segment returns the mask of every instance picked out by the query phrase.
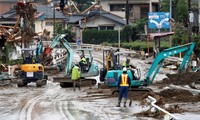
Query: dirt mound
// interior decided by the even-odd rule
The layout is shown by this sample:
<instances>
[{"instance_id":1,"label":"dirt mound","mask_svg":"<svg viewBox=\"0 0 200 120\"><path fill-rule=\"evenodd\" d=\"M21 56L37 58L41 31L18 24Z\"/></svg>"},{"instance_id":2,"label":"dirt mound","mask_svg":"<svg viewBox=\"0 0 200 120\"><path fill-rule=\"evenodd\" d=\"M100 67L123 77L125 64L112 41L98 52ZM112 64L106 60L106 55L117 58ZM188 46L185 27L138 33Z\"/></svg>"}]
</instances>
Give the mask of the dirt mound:
<instances>
[{"instance_id":1,"label":"dirt mound","mask_svg":"<svg viewBox=\"0 0 200 120\"><path fill-rule=\"evenodd\" d=\"M165 102L169 103L174 102L199 102L200 100L200 95L194 95L190 92L186 90L171 89L168 89L164 90L159 93L157 93L158 95L163 97Z\"/></svg>"},{"instance_id":2,"label":"dirt mound","mask_svg":"<svg viewBox=\"0 0 200 120\"><path fill-rule=\"evenodd\" d=\"M143 104L145 100L149 95L153 97L157 100L157 105L164 105L166 103L184 102L199 102L200 100L200 94L198 95L194 95L190 92L186 90L172 89L166 89L161 91L156 93L157 92L149 91L129 91L129 99L133 100L137 100L142 102L140 103ZM114 88L110 88L104 85L102 85L98 88L103 89L108 89L110 90L110 94L116 89ZM116 91L114 95L111 95L111 97L118 97L118 93Z\"/></svg>"},{"instance_id":3,"label":"dirt mound","mask_svg":"<svg viewBox=\"0 0 200 120\"><path fill-rule=\"evenodd\" d=\"M163 106L161 105L165 105L165 101L164 101L163 97L162 97L158 95L154 92L153 91L148 93L147 93L143 95L142 96L140 102L141 100L141 105L145 105L146 101L146 97L147 99L149 95L150 96L156 99L157 100L156 105Z\"/></svg>"},{"instance_id":4,"label":"dirt mound","mask_svg":"<svg viewBox=\"0 0 200 120\"><path fill-rule=\"evenodd\" d=\"M156 109L157 110L153 111L150 109L146 110L148 111L144 111L139 113L133 114L136 115L138 117L152 117L158 119L163 119L163 116L166 115L162 112ZM180 106L175 105L170 107L166 109L164 109L171 113L180 113L188 111L180 108L178 107Z\"/></svg>"},{"instance_id":5,"label":"dirt mound","mask_svg":"<svg viewBox=\"0 0 200 120\"><path fill-rule=\"evenodd\" d=\"M185 72L187 73L179 74L166 74L167 78L168 77L167 79L163 79L163 82L161 83L165 84L169 84L180 85L188 85L193 82L198 81L200 78L200 72Z\"/></svg>"}]
</instances>

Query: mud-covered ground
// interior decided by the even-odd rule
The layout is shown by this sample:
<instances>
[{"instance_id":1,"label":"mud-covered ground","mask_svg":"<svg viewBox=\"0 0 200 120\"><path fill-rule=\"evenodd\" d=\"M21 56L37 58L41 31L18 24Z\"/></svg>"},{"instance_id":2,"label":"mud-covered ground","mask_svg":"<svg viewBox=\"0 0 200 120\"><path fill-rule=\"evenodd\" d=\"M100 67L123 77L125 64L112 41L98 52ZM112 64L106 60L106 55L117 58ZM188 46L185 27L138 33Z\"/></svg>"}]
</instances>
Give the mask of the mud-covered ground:
<instances>
[{"instance_id":1,"label":"mud-covered ground","mask_svg":"<svg viewBox=\"0 0 200 120\"><path fill-rule=\"evenodd\" d=\"M11 85L1 86L0 89L0 120L47 120L80 120L114 120L122 119L141 120L159 120L163 118L164 114L156 110L156 112L152 112L150 103L148 99L147 100L148 95L156 98L157 102L156 104L161 107L168 111L174 115L184 120L188 120L193 119L195 120L199 118L200 108L200 96L198 91L193 91L189 90L188 84L194 81L198 80L199 73L182 74L180 78L179 76L181 75L173 74L177 71L166 70L161 68L154 81L153 85L147 86L153 91L133 91L129 92L129 97L132 101L131 106L116 108L118 94L111 95L112 91L116 88L109 88L103 85L99 81L99 76L89 79L96 79L98 83L95 86L93 83L85 81L81 83L81 90L76 89L74 92L72 88L61 88L58 83L52 83L52 76L64 76L57 71L52 71L48 73L50 76L47 85L37 88L35 83L29 83L27 87L18 88L16 84L12 83ZM151 64L145 64L150 62L147 60L134 59L130 60L134 64L141 70L141 78L142 80ZM102 59L98 52L94 54L94 60L99 63L99 68L102 67ZM171 84L178 86L185 88L183 89L178 89ZM131 102L129 99L127 105ZM124 57L122 60L126 59Z\"/></svg>"},{"instance_id":2,"label":"mud-covered ground","mask_svg":"<svg viewBox=\"0 0 200 120\"><path fill-rule=\"evenodd\" d=\"M150 104L147 101L148 96L152 96L153 97L157 100L156 105L157 105L163 108L169 112L172 113L181 113L185 112L194 111L189 109L181 107L182 105L179 103L186 104L191 104L200 102L200 91L194 94L190 88L190 86L188 89L184 89L170 88L169 86L172 84L178 86L187 86L194 82L199 81L200 76L200 72L185 72L187 73L179 74L166 74L168 78L165 78L162 80L153 84L151 87L149 87L147 88L155 87L160 90L159 91L159 92L148 90L150 91L138 91L136 88L135 92L132 88L132 91L129 91L129 99L132 100L140 101L141 106L142 105L145 105ZM152 113L149 108L149 110L141 112L136 114L138 116L145 116L154 117L159 119L163 118L164 114L161 112L155 112L153 115ZM100 85L99 89L109 89L111 93L116 88L109 88L104 85ZM119 95L117 94L114 94L109 97L116 97ZM166 103L168 105L170 104L174 104L169 107L170 106L165 107ZM200 112L200 109L195 110L195 107L194 110L195 111L196 111Z\"/></svg>"}]
</instances>

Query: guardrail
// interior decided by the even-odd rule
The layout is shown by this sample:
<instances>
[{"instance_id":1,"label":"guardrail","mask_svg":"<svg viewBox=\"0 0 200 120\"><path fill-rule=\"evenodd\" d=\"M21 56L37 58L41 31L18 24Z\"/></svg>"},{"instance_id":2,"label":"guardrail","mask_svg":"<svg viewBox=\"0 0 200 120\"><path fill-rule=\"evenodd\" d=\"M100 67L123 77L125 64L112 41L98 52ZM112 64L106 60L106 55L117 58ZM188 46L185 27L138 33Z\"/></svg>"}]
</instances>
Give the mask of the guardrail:
<instances>
[{"instance_id":1,"label":"guardrail","mask_svg":"<svg viewBox=\"0 0 200 120\"><path fill-rule=\"evenodd\" d=\"M104 48L108 48L110 47L99 45L91 44L87 44L83 43L81 46L81 48L91 48L95 50L96 51L101 51L103 47ZM43 46L45 46L50 45L52 41L43 41ZM70 43L73 48L73 49L77 49L77 44L75 43Z\"/></svg>"}]
</instances>

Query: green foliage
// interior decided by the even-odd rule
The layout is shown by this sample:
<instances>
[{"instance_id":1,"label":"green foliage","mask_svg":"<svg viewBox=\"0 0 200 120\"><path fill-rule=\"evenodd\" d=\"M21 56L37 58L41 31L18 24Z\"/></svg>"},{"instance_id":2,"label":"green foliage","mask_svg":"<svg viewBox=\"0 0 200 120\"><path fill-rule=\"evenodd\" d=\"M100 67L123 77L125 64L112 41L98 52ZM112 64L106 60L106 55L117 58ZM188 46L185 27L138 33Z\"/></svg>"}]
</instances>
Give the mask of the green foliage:
<instances>
[{"instance_id":1,"label":"green foliage","mask_svg":"<svg viewBox=\"0 0 200 120\"><path fill-rule=\"evenodd\" d=\"M130 39L130 35L131 37L133 27L129 25L128 25L124 26L124 27L122 31L122 38L126 38L124 39L128 42Z\"/></svg>"},{"instance_id":2,"label":"green foliage","mask_svg":"<svg viewBox=\"0 0 200 120\"><path fill-rule=\"evenodd\" d=\"M63 32L67 34L66 38L68 42L73 42L74 41L73 38L75 37L75 33L73 32L72 31L72 26L70 25L68 25L67 29L63 30L65 31Z\"/></svg>"},{"instance_id":3,"label":"green foliage","mask_svg":"<svg viewBox=\"0 0 200 120\"><path fill-rule=\"evenodd\" d=\"M90 3L95 1L93 0L72 0L77 3L77 9L78 7L79 11L83 11L88 8L93 4Z\"/></svg>"},{"instance_id":4,"label":"green foliage","mask_svg":"<svg viewBox=\"0 0 200 120\"><path fill-rule=\"evenodd\" d=\"M84 43L99 44L104 43L102 42L117 43L118 41L118 30L103 30L99 31L95 29L91 29L93 30L84 30L83 35L83 41ZM132 39L135 34L133 26L125 26L120 32L120 38L121 42L126 41L128 37L128 41Z\"/></svg>"},{"instance_id":5,"label":"green foliage","mask_svg":"<svg viewBox=\"0 0 200 120\"><path fill-rule=\"evenodd\" d=\"M200 35L195 35L191 37L193 38L193 39L196 44L195 50L193 50L197 53L200 53Z\"/></svg>"},{"instance_id":6,"label":"green foliage","mask_svg":"<svg viewBox=\"0 0 200 120\"><path fill-rule=\"evenodd\" d=\"M104 30L100 31L93 29L91 30L85 30L83 33L83 42L86 43L96 44L100 44L104 42L107 42L112 43L117 42L118 38L118 32L114 30Z\"/></svg>"},{"instance_id":7,"label":"green foliage","mask_svg":"<svg viewBox=\"0 0 200 120\"><path fill-rule=\"evenodd\" d=\"M60 23L56 22L55 24L55 28L54 29L56 34L63 34L64 33L63 29L63 25Z\"/></svg>"},{"instance_id":8,"label":"green foliage","mask_svg":"<svg viewBox=\"0 0 200 120\"><path fill-rule=\"evenodd\" d=\"M184 24L178 23L176 25L176 31L174 36L173 37L172 41L172 45L175 46L183 44L188 43L188 32L187 28L186 28L182 25Z\"/></svg>"},{"instance_id":9,"label":"green foliage","mask_svg":"<svg viewBox=\"0 0 200 120\"><path fill-rule=\"evenodd\" d=\"M187 1L185 0L179 0L177 4L176 12L175 13L177 17L177 21L182 22L186 19L187 19L188 8L187 7Z\"/></svg>"},{"instance_id":10,"label":"green foliage","mask_svg":"<svg viewBox=\"0 0 200 120\"><path fill-rule=\"evenodd\" d=\"M66 38L68 42L69 40L69 42L73 41L74 36L75 38L75 34L76 33L72 32L72 26L70 25L67 26L67 29L64 29L63 25L60 23L56 23L55 28L55 33L58 34L67 34Z\"/></svg>"},{"instance_id":11,"label":"green foliage","mask_svg":"<svg viewBox=\"0 0 200 120\"><path fill-rule=\"evenodd\" d=\"M17 59L13 60L10 60L10 65L22 64L23 63L23 59Z\"/></svg>"},{"instance_id":12,"label":"green foliage","mask_svg":"<svg viewBox=\"0 0 200 120\"><path fill-rule=\"evenodd\" d=\"M169 12L170 10L170 0L162 0L161 5L160 11L165 12Z\"/></svg>"},{"instance_id":13,"label":"green foliage","mask_svg":"<svg viewBox=\"0 0 200 120\"><path fill-rule=\"evenodd\" d=\"M137 20L134 26L135 29L137 34L141 34L145 32L144 29L144 25L146 24L147 25L148 20L145 18Z\"/></svg>"}]
</instances>

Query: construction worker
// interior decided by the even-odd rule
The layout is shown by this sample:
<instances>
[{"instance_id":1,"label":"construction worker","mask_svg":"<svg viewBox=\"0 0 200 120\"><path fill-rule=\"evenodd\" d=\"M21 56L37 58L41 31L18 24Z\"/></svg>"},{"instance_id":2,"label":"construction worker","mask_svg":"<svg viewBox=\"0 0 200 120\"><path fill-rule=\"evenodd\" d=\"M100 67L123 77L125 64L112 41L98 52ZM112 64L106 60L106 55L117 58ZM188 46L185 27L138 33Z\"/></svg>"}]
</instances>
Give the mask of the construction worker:
<instances>
[{"instance_id":1,"label":"construction worker","mask_svg":"<svg viewBox=\"0 0 200 120\"><path fill-rule=\"evenodd\" d=\"M80 91L80 86L81 82L80 81L80 71L78 65L75 65L72 70L72 74L71 78L73 81L73 90L75 91L76 84L78 84L79 89Z\"/></svg>"},{"instance_id":2,"label":"construction worker","mask_svg":"<svg viewBox=\"0 0 200 120\"><path fill-rule=\"evenodd\" d=\"M118 84L117 85L117 89L119 89L118 103L116 107L120 107L120 104L123 96L124 96L124 100L125 98L124 103L124 107L126 107L126 103L128 98L128 90L131 84L130 78L127 73L127 68L125 67L123 68L123 72L119 77Z\"/></svg>"},{"instance_id":3,"label":"construction worker","mask_svg":"<svg viewBox=\"0 0 200 120\"><path fill-rule=\"evenodd\" d=\"M135 71L132 69L136 69L138 68L132 65L130 65L130 59L128 58L127 57L126 61L124 61L122 66L125 67L131 71L133 79L135 80L139 80L138 79L135 75Z\"/></svg>"},{"instance_id":4,"label":"construction worker","mask_svg":"<svg viewBox=\"0 0 200 120\"><path fill-rule=\"evenodd\" d=\"M85 67L87 64L86 58L82 55L80 55L81 61L80 60L79 64L81 67L81 71L85 72L83 71L85 71Z\"/></svg>"},{"instance_id":5,"label":"construction worker","mask_svg":"<svg viewBox=\"0 0 200 120\"><path fill-rule=\"evenodd\" d=\"M132 67L132 68L136 69L136 67L132 65L130 65L130 58L127 58L126 61L124 61L122 66L128 68Z\"/></svg>"}]
</instances>

